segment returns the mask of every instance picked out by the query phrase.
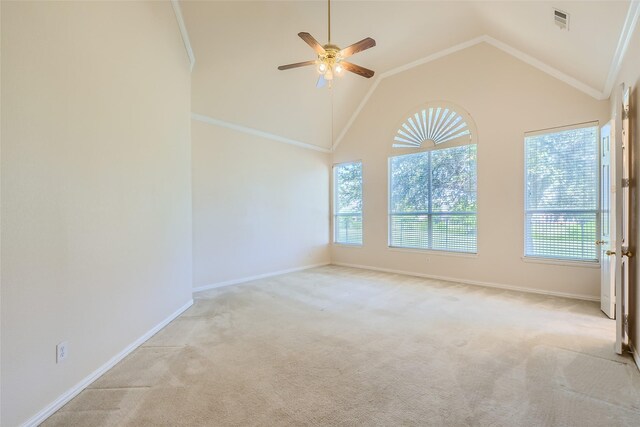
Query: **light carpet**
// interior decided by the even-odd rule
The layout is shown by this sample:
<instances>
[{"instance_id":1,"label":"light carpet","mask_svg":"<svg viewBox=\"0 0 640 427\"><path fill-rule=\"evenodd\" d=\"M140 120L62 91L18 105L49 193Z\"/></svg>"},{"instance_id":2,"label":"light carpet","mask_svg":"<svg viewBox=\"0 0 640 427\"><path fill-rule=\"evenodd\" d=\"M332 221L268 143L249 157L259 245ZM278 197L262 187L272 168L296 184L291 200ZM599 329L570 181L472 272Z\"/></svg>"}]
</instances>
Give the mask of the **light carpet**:
<instances>
[{"instance_id":1,"label":"light carpet","mask_svg":"<svg viewBox=\"0 0 640 427\"><path fill-rule=\"evenodd\" d=\"M597 303L514 292L342 267L327 266L196 294L194 305L47 420L45 426L339 426L640 426L640 374L630 358L613 354L614 322L603 316Z\"/></svg>"}]
</instances>

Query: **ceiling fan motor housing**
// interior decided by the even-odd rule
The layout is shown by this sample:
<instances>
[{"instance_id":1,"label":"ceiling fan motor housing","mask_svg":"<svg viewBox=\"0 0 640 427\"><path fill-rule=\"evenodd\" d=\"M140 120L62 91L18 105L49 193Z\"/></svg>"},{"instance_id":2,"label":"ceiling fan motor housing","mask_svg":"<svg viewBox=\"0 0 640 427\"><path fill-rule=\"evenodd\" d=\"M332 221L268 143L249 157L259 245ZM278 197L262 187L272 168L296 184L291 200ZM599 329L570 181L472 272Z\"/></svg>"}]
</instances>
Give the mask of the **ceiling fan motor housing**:
<instances>
[{"instance_id":1,"label":"ceiling fan motor housing","mask_svg":"<svg viewBox=\"0 0 640 427\"><path fill-rule=\"evenodd\" d=\"M330 64L336 63L342 60L340 53L341 49L337 46L332 44L327 44L323 46L325 52L318 55L318 60L321 62L326 62Z\"/></svg>"}]
</instances>

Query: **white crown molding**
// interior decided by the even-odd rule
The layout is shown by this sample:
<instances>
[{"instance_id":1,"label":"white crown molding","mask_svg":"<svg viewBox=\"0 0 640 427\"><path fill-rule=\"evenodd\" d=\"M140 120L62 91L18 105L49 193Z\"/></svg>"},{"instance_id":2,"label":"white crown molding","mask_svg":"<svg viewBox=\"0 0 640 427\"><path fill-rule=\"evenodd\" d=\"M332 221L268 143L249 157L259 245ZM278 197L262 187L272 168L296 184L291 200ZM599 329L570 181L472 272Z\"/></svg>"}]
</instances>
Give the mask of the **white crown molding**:
<instances>
[{"instance_id":1,"label":"white crown molding","mask_svg":"<svg viewBox=\"0 0 640 427\"><path fill-rule=\"evenodd\" d=\"M439 280L456 283L500 289L550 296L567 298L590 301L600 301L600 297L596 296L559 292L543 290L512 285L503 284L479 281L427 274L422 273L391 269L364 265L336 262L332 262L331 265L390 273Z\"/></svg>"},{"instance_id":2,"label":"white crown molding","mask_svg":"<svg viewBox=\"0 0 640 427\"><path fill-rule=\"evenodd\" d=\"M58 397L58 398L44 408L23 424L22 427L35 427L41 424L58 410L75 397L92 383L163 328L194 304L192 299L132 343L78 383Z\"/></svg>"},{"instance_id":3,"label":"white crown molding","mask_svg":"<svg viewBox=\"0 0 640 427\"><path fill-rule=\"evenodd\" d=\"M191 112L191 119L212 125L226 128L251 135L304 148L325 153L331 152L330 149L299 141L287 138L282 136L259 130L228 122L218 119Z\"/></svg>"},{"instance_id":4,"label":"white crown molding","mask_svg":"<svg viewBox=\"0 0 640 427\"><path fill-rule=\"evenodd\" d=\"M475 45L483 41L481 36L470 40L435 53L423 58L392 69L380 74L369 88L367 92L337 138L332 147L332 152L340 144L368 101L383 79L424 64L446 56Z\"/></svg>"},{"instance_id":5,"label":"white crown molding","mask_svg":"<svg viewBox=\"0 0 640 427\"><path fill-rule=\"evenodd\" d=\"M640 1L631 1L629 7L625 21L622 28L618 43L610 68L604 89L604 93L606 98L610 97L612 90L621 68L623 60L627 50L628 46L637 24L640 16Z\"/></svg>"},{"instance_id":6,"label":"white crown molding","mask_svg":"<svg viewBox=\"0 0 640 427\"><path fill-rule=\"evenodd\" d=\"M179 0L171 0L171 4L173 8L186 51L189 59L190 65L190 69L192 72L195 64L195 58L193 50L190 41L188 33L183 17Z\"/></svg>"},{"instance_id":7,"label":"white crown molding","mask_svg":"<svg viewBox=\"0 0 640 427\"><path fill-rule=\"evenodd\" d=\"M487 36L480 36L469 40L437 52L420 59L408 63L394 68L385 72L380 75L380 78L387 78L419 66L436 60L476 45L487 40Z\"/></svg>"},{"instance_id":8,"label":"white crown molding","mask_svg":"<svg viewBox=\"0 0 640 427\"><path fill-rule=\"evenodd\" d=\"M366 93L364 97L358 105L347 122L331 147L331 152L335 151L338 146L342 141L352 126L364 107L368 102L370 98L377 88L384 76L379 75L374 81Z\"/></svg>"},{"instance_id":9,"label":"white crown molding","mask_svg":"<svg viewBox=\"0 0 640 427\"><path fill-rule=\"evenodd\" d=\"M597 100L604 100L609 98L600 91L562 72L555 68L550 66L543 62L513 47L490 36L483 36L485 42L542 71L596 99Z\"/></svg>"},{"instance_id":10,"label":"white crown molding","mask_svg":"<svg viewBox=\"0 0 640 427\"><path fill-rule=\"evenodd\" d=\"M332 146L332 151L336 149L341 142L382 80L389 77L447 56L484 42L500 50L577 89L598 100L603 100L609 98L605 94L541 61L507 44L487 35L483 35L440 51L425 57L387 71L381 74L371 86Z\"/></svg>"},{"instance_id":11,"label":"white crown molding","mask_svg":"<svg viewBox=\"0 0 640 427\"><path fill-rule=\"evenodd\" d=\"M201 286L193 288L194 293L239 284L261 279L280 275L300 271L323 266L330 265L329 261L328 262L320 263L282 270L236 279Z\"/></svg>"}]
</instances>

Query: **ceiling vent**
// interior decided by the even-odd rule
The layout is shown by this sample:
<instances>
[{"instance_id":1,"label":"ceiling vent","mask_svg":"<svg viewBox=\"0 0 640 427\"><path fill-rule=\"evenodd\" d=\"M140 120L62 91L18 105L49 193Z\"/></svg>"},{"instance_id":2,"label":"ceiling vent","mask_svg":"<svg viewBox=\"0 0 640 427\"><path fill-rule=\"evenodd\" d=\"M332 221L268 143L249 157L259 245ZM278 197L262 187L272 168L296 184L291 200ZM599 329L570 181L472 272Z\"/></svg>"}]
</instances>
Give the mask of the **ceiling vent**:
<instances>
[{"instance_id":1,"label":"ceiling vent","mask_svg":"<svg viewBox=\"0 0 640 427\"><path fill-rule=\"evenodd\" d=\"M569 30L569 14L560 10L556 9L554 9L554 21L555 23L560 29L565 30Z\"/></svg>"}]
</instances>

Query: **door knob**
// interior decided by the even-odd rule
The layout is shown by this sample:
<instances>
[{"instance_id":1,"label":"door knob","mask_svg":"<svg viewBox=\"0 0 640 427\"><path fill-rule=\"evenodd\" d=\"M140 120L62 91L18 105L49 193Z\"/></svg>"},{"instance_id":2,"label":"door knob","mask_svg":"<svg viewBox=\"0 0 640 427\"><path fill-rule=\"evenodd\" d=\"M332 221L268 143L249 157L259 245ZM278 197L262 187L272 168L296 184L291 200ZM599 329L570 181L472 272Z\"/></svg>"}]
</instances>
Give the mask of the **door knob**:
<instances>
[{"instance_id":1,"label":"door knob","mask_svg":"<svg viewBox=\"0 0 640 427\"><path fill-rule=\"evenodd\" d=\"M607 250L606 253L606 255L611 256L611 255L615 255L616 252L614 251Z\"/></svg>"},{"instance_id":2,"label":"door knob","mask_svg":"<svg viewBox=\"0 0 640 427\"><path fill-rule=\"evenodd\" d=\"M607 243L603 240L598 240L594 243L597 245L601 245Z\"/></svg>"}]
</instances>

